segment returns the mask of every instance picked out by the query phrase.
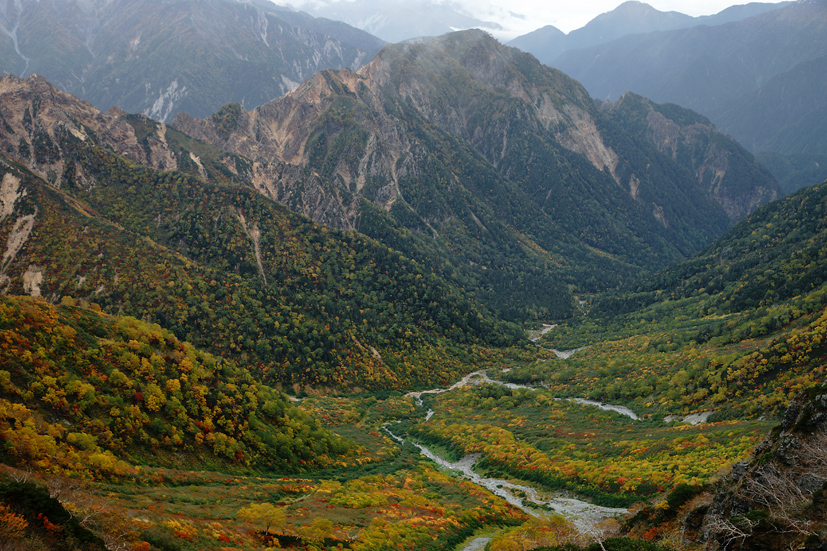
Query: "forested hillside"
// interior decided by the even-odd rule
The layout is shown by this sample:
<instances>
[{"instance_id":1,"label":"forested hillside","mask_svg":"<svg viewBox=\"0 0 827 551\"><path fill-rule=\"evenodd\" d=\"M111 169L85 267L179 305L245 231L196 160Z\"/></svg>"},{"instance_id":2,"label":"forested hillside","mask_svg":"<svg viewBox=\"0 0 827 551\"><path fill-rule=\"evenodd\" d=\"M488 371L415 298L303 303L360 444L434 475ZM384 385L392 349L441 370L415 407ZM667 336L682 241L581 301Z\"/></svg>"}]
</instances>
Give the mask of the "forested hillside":
<instances>
[{"instance_id":1,"label":"forested hillside","mask_svg":"<svg viewBox=\"0 0 827 551\"><path fill-rule=\"evenodd\" d=\"M802 190L783 200L772 203L760 209L694 258L662 272L641 282L636 291L644 298L650 293L665 293L673 300L706 294L721 313L732 313L751 308L770 307L774 304L818 291L827 278L826 250L824 242L827 225L824 214L827 210L827 184L823 183ZM610 308L611 301L607 300L603 309Z\"/></svg>"},{"instance_id":2,"label":"forested hillside","mask_svg":"<svg viewBox=\"0 0 827 551\"><path fill-rule=\"evenodd\" d=\"M171 332L136 319L103 314L96 303L90 309L74 306L74 300L66 297L60 306L51 305L41 298L1 298L0 327L5 342L0 353L0 409L0 439L4 442L2 462L49 472L83 472L103 478L134 474L134 463L186 466L198 463L229 468L264 466L290 472L331 465L355 446L320 428L318 423L289 403L282 394L257 382L248 369L195 349L192 345L178 340Z\"/></svg>"},{"instance_id":3,"label":"forested hillside","mask_svg":"<svg viewBox=\"0 0 827 551\"><path fill-rule=\"evenodd\" d=\"M360 235L328 230L292 213L248 188L209 183L183 173L156 171L134 163L67 133L61 143L63 159L76 170L65 175L59 191L8 159L3 165L4 213L0 238L6 245L2 268L2 283L5 294L34 294L56 301L64 295L98 303L107 312L129 314L162 324L178 336L213 352L248 362L260 380L290 385L397 387L454 377L477 353L469 347L509 345L518 341L518 330L493 319L473 304L464 293L405 257ZM466 353L445 353L461 345Z\"/></svg>"},{"instance_id":4,"label":"forested hillside","mask_svg":"<svg viewBox=\"0 0 827 551\"><path fill-rule=\"evenodd\" d=\"M10 549L98 551L105 549L152 550L221 549L232 543L246 549L293 544L313 548L381 549L390 532L405 542L406 550L444 549L484 525L514 525L526 520L524 514L492 496L419 462L410 448L401 452L375 430L376 424L397 414L410 415L413 408L409 399L347 401L351 406L343 421L321 424L319 410L291 402L276 389L261 384L245 365L198 350L161 327L129 317L104 314L96 302L85 308L67 296L57 306L33 297L0 297L0 520L0 534ZM334 431L351 434L358 442L338 436Z\"/></svg>"},{"instance_id":5,"label":"forested hillside","mask_svg":"<svg viewBox=\"0 0 827 551\"><path fill-rule=\"evenodd\" d=\"M761 205L778 198L780 194L777 186L773 185L773 177L753 156L731 137L718 132L708 119L697 113L674 104L656 104L641 96L627 91L615 102L601 103L601 109L608 114L611 121L639 139L650 142L658 151L671 157L677 165L677 170L689 172L707 194L715 199L732 219L740 220Z\"/></svg>"},{"instance_id":6,"label":"forested hillside","mask_svg":"<svg viewBox=\"0 0 827 551\"><path fill-rule=\"evenodd\" d=\"M596 297L587 315L548 334L549 341L557 348L591 347L568 362L563 370L554 365L538 365L532 371L508 373L513 381L543 378L552 389L614 401L627 401L654 415L687 414L700 411L715 412L713 418L777 414L793 396L823 380L827 323L827 273L824 268L827 195L827 182L761 208L696 257L640 282L636 287Z\"/></svg>"}]
</instances>

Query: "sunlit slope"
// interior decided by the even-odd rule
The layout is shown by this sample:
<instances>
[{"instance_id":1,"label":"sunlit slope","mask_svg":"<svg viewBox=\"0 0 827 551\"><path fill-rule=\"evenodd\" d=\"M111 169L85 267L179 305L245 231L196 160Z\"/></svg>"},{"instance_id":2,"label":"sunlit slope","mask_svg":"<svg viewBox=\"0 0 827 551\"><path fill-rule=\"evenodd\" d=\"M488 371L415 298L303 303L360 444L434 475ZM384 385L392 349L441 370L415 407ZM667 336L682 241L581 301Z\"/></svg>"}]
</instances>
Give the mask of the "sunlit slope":
<instances>
[{"instance_id":1,"label":"sunlit slope","mask_svg":"<svg viewBox=\"0 0 827 551\"><path fill-rule=\"evenodd\" d=\"M346 234L322 228L246 188L210 184L182 173L156 171L130 162L99 147L74 138L64 151L83 180L71 178L58 191L10 160L2 165L5 198L0 241L5 244L1 283L6 294L38 294L54 302L67 295L99 304L106 312L131 314L161 324L177 335L216 354L245 362L261 380L288 385L392 387L446 379L474 360L473 346L503 346L517 341L516 331L479 310L463 293L396 252L355 233ZM446 347L463 347L464 353L445 354Z\"/></svg>"},{"instance_id":2,"label":"sunlit slope","mask_svg":"<svg viewBox=\"0 0 827 551\"><path fill-rule=\"evenodd\" d=\"M178 466L206 465L215 468L269 467L284 471L298 471L330 465L355 448L353 444L319 428L318 423L291 404L282 393L258 383L247 368L203 352L177 339L171 332L133 318L102 314L96 304L90 309L74 306L69 298L60 306L51 305L42 299L26 297L3 297L0 301L0 330L4 344L0 353L0 433L4 442L3 463L45 471L104 477L134 475L133 463Z\"/></svg>"}]
</instances>

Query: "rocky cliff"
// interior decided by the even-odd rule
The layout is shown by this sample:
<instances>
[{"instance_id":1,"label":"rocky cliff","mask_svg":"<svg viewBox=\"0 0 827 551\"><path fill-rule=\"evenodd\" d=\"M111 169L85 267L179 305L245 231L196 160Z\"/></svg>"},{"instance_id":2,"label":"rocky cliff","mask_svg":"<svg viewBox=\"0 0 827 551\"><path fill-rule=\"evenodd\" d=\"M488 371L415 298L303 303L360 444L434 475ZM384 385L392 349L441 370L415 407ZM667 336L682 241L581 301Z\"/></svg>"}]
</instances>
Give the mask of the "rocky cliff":
<instances>
[{"instance_id":1,"label":"rocky cliff","mask_svg":"<svg viewBox=\"0 0 827 551\"><path fill-rule=\"evenodd\" d=\"M753 459L748 462L736 464L716 495L706 515L699 536L702 541L717 542L723 549L827 549L825 534L827 514L827 386L822 385L792 400L781 424L755 449Z\"/></svg>"},{"instance_id":2,"label":"rocky cliff","mask_svg":"<svg viewBox=\"0 0 827 551\"><path fill-rule=\"evenodd\" d=\"M102 112L90 104L58 89L40 75L32 75L24 79L12 76L0 78L0 150L24 164L28 169L59 188L67 178L74 178L82 182L92 183L77 162L68 160L64 150L64 138L69 136L113 151L138 164L161 170L182 170L199 177L223 180L231 179L241 183L249 182L248 164L241 158L201 144L192 149L192 140L163 124L141 115L130 115L117 108Z\"/></svg>"},{"instance_id":3,"label":"rocky cliff","mask_svg":"<svg viewBox=\"0 0 827 551\"><path fill-rule=\"evenodd\" d=\"M657 104L641 96L626 91L617 101L604 103L601 107L610 117L642 139L649 141L661 152L669 156L682 168L691 172L703 190L720 205L732 220L740 220L760 206L778 198L781 192L773 176L746 150L729 136L720 133L707 118L673 104Z\"/></svg>"},{"instance_id":4,"label":"rocky cliff","mask_svg":"<svg viewBox=\"0 0 827 551\"><path fill-rule=\"evenodd\" d=\"M170 169L176 167L175 156L164 140L163 125L159 126L160 131L146 137L146 144L140 144L134 128L122 119L123 112L117 109L103 113L89 104L59 90L41 76L33 75L25 79L10 76L0 79L0 141L4 152L18 159L43 178L58 185L62 181L63 171L73 169L66 166L60 144L63 134L69 133L79 139L107 146L136 162L158 168Z\"/></svg>"}]
</instances>

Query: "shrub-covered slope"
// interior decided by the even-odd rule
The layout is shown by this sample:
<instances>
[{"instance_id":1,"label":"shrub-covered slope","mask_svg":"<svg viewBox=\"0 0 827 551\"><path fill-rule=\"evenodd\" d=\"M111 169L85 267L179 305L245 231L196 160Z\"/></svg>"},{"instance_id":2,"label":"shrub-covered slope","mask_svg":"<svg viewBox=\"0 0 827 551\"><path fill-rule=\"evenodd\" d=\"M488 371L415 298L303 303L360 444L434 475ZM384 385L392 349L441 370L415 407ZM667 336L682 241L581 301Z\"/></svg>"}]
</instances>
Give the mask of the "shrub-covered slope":
<instances>
[{"instance_id":1,"label":"shrub-covered slope","mask_svg":"<svg viewBox=\"0 0 827 551\"><path fill-rule=\"evenodd\" d=\"M758 210L692 259L664 271L644 281L638 288L641 301L646 301L655 293L665 294L673 299L685 298L704 293L723 312L736 312L747 308L764 307L818 290L827 279L827 221L824 216L827 211L827 182L801 190L783 200L772 203ZM609 312L611 301L606 301L604 308Z\"/></svg>"},{"instance_id":2,"label":"shrub-covered slope","mask_svg":"<svg viewBox=\"0 0 827 551\"><path fill-rule=\"evenodd\" d=\"M66 175L59 191L10 160L1 165L4 196L0 243L6 243L0 275L4 293L40 295L54 301L68 295L99 303L105 311L129 314L160 323L178 336L217 354L245 361L262 380L278 383L394 388L450 378L472 357L446 351L460 345L469 353L471 345L506 345L517 341L516 330L495 320L476 307L463 293L402 255L355 233L332 232L286 210L249 188L212 184L182 173L150 170L67 133L62 144L64 158L76 171Z\"/></svg>"},{"instance_id":3,"label":"shrub-covered slope","mask_svg":"<svg viewBox=\"0 0 827 551\"><path fill-rule=\"evenodd\" d=\"M129 474L132 468L126 461L183 466L197 464L217 465L236 464L292 471L328 465L352 448L350 443L320 428L316 421L296 408L280 392L258 383L247 368L200 351L158 326L127 317L111 316L101 313L96 303L91 309L73 306L74 300L66 298L61 306L51 305L41 298L3 296L0 300L0 366L0 436L4 463L54 472L81 472L103 477Z\"/></svg>"},{"instance_id":4,"label":"shrub-covered slope","mask_svg":"<svg viewBox=\"0 0 827 551\"><path fill-rule=\"evenodd\" d=\"M547 339L557 350L590 345L567 361L555 361L507 374L513 382L541 379L558 392L632 404L636 410L654 416L683 415L705 411L724 418L746 414L756 416L777 414L798 392L823 381L827 346L823 337L827 328L827 275L825 271L827 182L761 208L696 257L641 282L638 287L595 297L588 315L549 333Z\"/></svg>"}]
</instances>

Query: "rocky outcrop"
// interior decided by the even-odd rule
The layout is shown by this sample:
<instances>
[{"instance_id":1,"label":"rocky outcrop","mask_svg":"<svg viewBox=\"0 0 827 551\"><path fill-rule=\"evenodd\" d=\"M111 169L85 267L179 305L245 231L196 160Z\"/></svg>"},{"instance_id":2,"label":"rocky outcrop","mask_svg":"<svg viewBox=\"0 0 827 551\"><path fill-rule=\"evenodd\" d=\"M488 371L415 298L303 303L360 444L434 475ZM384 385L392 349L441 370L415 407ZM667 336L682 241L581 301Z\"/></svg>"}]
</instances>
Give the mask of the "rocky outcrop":
<instances>
[{"instance_id":1,"label":"rocky outcrop","mask_svg":"<svg viewBox=\"0 0 827 551\"><path fill-rule=\"evenodd\" d=\"M820 387L800 395L788 407L781 425L755 448L752 460L734 465L730 474L723 482L706 515L699 539L709 542L717 542L723 549L827 549L827 542L823 538L827 524L827 384Z\"/></svg>"},{"instance_id":2,"label":"rocky outcrop","mask_svg":"<svg viewBox=\"0 0 827 551\"><path fill-rule=\"evenodd\" d=\"M361 197L369 194L369 200L387 211L400 196L396 178L399 173L417 171L412 160L418 157L404 129L404 122L381 108L381 91L378 86L353 71L344 70L334 74L329 72L319 73L282 98L250 111L234 106L226 106L210 119L200 120L180 112L171 125L187 134L252 159L251 183L261 193L323 224L340 229L354 229ZM358 125L362 131L332 166L319 167L312 147L325 151L349 139L343 132L342 121L331 116L330 111L336 109L336 103L357 101L373 109L352 109L349 123ZM221 119L232 116L231 130L224 132L218 129ZM380 184L365 190L367 182Z\"/></svg>"},{"instance_id":3,"label":"rocky outcrop","mask_svg":"<svg viewBox=\"0 0 827 551\"><path fill-rule=\"evenodd\" d=\"M0 78L0 149L25 165L33 172L54 185L60 186L65 172L74 174L76 167L67 165L61 142L68 137L110 148L135 162L158 169L177 169L176 154L167 143L165 137L166 126L162 124L139 140L135 128L123 119L124 112L116 108L104 113L87 103L61 91L39 75L31 75L25 79L9 76ZM86 181L86 175L77 174L78 179Z\"/></svg>"}]
</instances>

